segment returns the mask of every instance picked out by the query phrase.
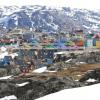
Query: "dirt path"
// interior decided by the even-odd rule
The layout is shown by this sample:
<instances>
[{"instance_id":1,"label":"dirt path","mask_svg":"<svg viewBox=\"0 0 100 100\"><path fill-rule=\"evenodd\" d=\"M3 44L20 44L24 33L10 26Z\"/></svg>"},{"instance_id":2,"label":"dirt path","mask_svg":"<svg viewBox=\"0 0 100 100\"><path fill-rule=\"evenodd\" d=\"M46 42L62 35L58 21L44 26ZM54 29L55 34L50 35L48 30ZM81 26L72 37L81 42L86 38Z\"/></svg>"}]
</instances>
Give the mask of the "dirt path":
<instances>
[{"instance_id":1,"label":"dirt path","mask_svg":"<svg viewBox=\"0 0 100 100\"><path fill-rule=\"evenodd\" d=\"M45 80L49 78L50 77L56 76L54 77L58 76L62 76L60 77L64 76L68 76L71 77L75 80L79 80L83 75L89 71L100 68L100 64L84 64L82 65L78 65L71 68L66 69L56 72L49 72L39 73L41 74L37 73L28 73L24 75L21 75L15 78L26 78L31 79L29 78L33 79L40 80Z\"/></svg>"},{"instance_id":2,"label":"dirt path","mask_svg":"<svg viewBox=\"0 0 100 100\"><path fill-rule=\"evenodd\" d=\"M78 65L74 67L61 71L57 72L57 75L66 76L66 75L71 77L76 80L79 80L83 75L89 71L99 68L100 68L100 64L85 64L81 65Z\"/></svg>"}]
</instances>

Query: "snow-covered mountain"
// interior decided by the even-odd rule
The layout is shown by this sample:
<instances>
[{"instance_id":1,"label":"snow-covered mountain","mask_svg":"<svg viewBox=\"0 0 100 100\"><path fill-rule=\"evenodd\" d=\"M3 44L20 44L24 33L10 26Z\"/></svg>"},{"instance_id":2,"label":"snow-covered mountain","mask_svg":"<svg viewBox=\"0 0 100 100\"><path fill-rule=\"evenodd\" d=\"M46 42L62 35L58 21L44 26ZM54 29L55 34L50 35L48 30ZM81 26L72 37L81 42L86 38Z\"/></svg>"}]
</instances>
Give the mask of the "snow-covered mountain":
<instances>
[{"instance_id":1,"label":"snow-covered mountain","mask_svg":"<svg viewBox=\"0 0 100 100\"><path fill-rule=\"evenodd\" d=\"M72 9L68 7L56 8L34 5L36 6L20 6L22 7L14 6L0 6L0 25L1 27L12 28L18 27L19 28L33 28L37 29L41 31L54 32L60 31L65 32L69 32L76 28L80 28L85 30L87 32L95 31L99 31L100 25L100 10L92 11L84 9Z\"/></svg>"}]
</instances>

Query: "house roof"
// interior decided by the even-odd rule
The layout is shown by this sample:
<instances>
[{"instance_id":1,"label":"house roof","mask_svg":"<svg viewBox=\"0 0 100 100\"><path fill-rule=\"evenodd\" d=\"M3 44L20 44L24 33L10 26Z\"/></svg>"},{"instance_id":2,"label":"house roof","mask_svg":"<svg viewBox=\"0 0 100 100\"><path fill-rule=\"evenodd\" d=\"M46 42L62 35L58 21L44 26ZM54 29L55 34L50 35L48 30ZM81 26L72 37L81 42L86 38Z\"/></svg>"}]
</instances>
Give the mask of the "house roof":
<instances>
[{"instance_id":1,"label":"house roof","mask_svg":"<svg viewBox=\"0 0 100 100\"><path fill-rule=\"evenodd\" d=\"M100 34L94 34L93 38L99 39L100 38Z\"/></svg>"}]
</instances>

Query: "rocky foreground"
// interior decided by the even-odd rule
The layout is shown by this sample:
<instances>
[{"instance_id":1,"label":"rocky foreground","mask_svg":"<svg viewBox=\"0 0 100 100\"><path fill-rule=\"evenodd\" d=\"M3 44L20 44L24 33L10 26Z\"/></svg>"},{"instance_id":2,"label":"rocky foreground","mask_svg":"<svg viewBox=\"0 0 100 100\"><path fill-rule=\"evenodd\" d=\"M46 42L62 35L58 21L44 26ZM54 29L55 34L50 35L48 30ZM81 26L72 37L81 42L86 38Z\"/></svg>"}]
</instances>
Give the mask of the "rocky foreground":
<instances>
[{"instance_id":1,"label":"rocky foreground","mask_svg":"<svg viewBox=\"0 0 100 100\"><path fill-rule=\"evenodd\" d=\"M49 65L47 69L50 70L48 71L52 70L56 72L51 72L35 73L31 73L23 75L13 75L8 79L0 79L0 98L11 95L15 95L18 99L19 100L33 100L40 97L65 89L71 88L80 87L93 84L100 83L100 58L99 53L91 53L89 54L83 54L76 56L75 56L71 58L72 60L65 62L67 63L63 62L55 63L54 65L50 66ZM2 77L2 72L4 75L5 70L0 70L0 74ZM85 63L80 63L80 62L84 62Z\"/></svg>"},{"instance_id":2,"label":"rocky foreground","mask_svg":"<svg viewBox=\"0 0 100 100\"><path fill-rule=\"evenodd\" d=\"M77 87L83 86L80 82L76 82L70 78L68 77L51 77L46 80L38 80L37 78L37 80L30 78L32 79L20 79L6 80L0 81L0 98L5 97L3 96L14 95L19 99L17 100L33 100L37 98L41 97L45 95L59 91L63 89L65 89Z\"/></svg>"},{"instance_id":3,"label":"rocky foreground","mask_svg":"<svg viewBox=\"0 0 100 100\"><path fill-rule=\"evenodd\" d=\"M0 80L0 98L2 98L6 96L15 95L17 98L17 100L33 100L46 95L57 92L58 91L65 89L80 87L88 85L95 84L100 82L100 68L99 70L95 70L84 75L86 76L82 77L79 81L76 81L70 77L66 76L47 76L47 74L38 75L38 77L35 77L28 75L26 79L26 76L14 77L12 77L9 79ZM91 79L93 80L90 80Z\"/></svg>"}]
</instances>

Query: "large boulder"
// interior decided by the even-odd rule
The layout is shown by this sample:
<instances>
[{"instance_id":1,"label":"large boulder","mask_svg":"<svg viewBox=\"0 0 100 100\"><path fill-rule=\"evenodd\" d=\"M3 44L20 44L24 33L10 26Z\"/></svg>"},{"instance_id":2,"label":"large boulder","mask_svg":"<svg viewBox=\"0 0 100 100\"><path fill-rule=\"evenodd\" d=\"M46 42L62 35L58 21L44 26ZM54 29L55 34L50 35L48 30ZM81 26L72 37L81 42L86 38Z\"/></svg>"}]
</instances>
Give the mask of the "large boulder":
<instances>
[{"instance_id":1,"label":"large boulder","mask_svg":"<svg viewBox=\"0 0 100 100\"><path fill-rule=\"evenodd\" d=\"M13 75L15 75L15 76L20 74L21 72L20 68L18 67L14 67L16 68L11 68L11 72L9 72Z\"/></svg>"},{"instance_id":2,"label":"large boulder","mask_svg":"<svg viewBox=\"0 0 100 100\"><path fill-rule=\"evenodd\" d=\"M5 68L0 68L0 77L7 75L7 69Z\"/></svg>"},{"instance_id":3,"label":"large boulder","mask_svg":"<svg viewBox=\"0 0 100 100\"><path fill-rule=\"evenodd\" d=\"M99 83L100 83L100 69L96 69L91 71L90 71L85 74L79 81L84 83L88 85ZM91 79L91 81L87 81L90 79ZM94 81L93 82L93 80L94 80Z\"/></svg>"},{"instance_id":4,"label":"large boulder","mask_svg":"<svg viewBox=\"0 0 100 100\"><path fill-rule=\"evenodd\" d=\"M8 96L13 94L15 90L15 88L12 83L8 83L10 82L3 80L2 82L0 79L0 98L5 97L3 96ZM11 84L12 84L12 85L11 86Z\"/></svg>"},{"instance_id":5,"label":"large boulder","mask_svg":"<svg viewBox=\"0 0 100 100\"><path fill-rule=\"evenodd\" d=\"M43 96L49 94L62 90L62 89L71 88L83 86L80 82L76 82L70 78L68 77L51 77L46 80L44 81L37 80L39 81L35 80L37 81L32 81L31 86L32 87L28 89L30 90L27 90L25 94L24 93L22 97L22 95L20 96L19 97L20 100L24 99L25 100L34 100L35 99Z\"/></svg>"}]
</instances>

